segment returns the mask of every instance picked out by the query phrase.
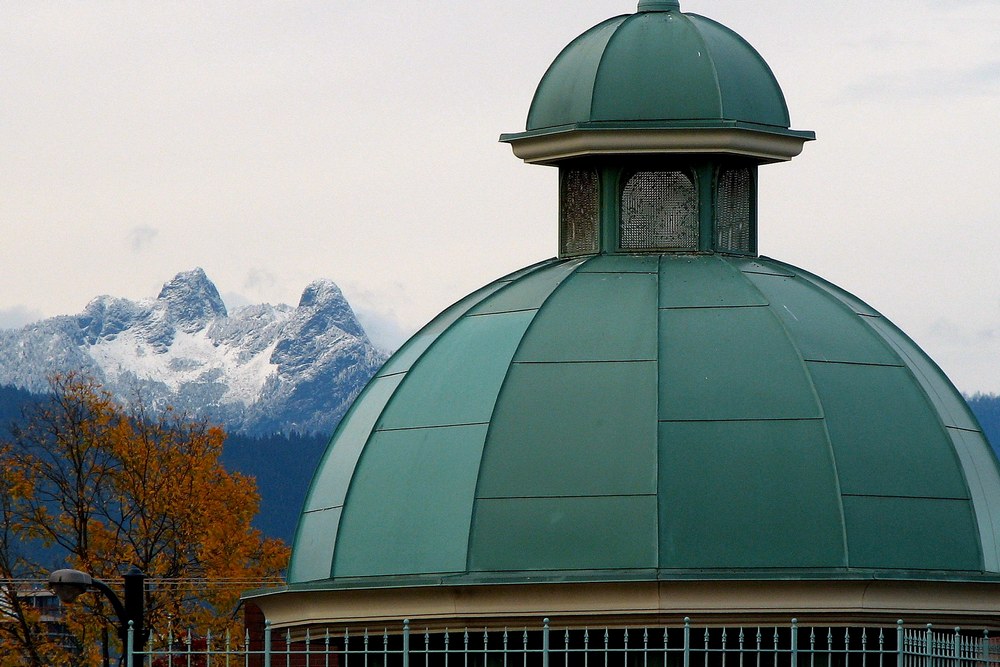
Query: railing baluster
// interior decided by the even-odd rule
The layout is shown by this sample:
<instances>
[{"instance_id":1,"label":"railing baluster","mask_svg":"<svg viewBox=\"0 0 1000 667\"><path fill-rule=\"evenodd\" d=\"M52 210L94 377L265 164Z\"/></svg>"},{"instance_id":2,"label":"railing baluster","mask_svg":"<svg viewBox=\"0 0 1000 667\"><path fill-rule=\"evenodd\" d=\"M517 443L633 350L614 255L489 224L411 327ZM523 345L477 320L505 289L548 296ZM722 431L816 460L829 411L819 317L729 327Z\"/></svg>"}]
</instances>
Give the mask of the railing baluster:
<instances>
[{"instance_id":1,"label":"railing baluster","mask_svg":"<svg viewBox=\"0 0 1000 667\"><path fill-rule=\"evenodd\" d=\"M723 626L721 637L721 667L726 667L728 648L727 644L728 638L727 628Z\"/></svg>"},{"instance_id":2,"label":"railing baluster","mask_svg":"<svg viewBox=\"0 0 1000 667\"><path fill-rule=\"evenodd\" d=\"M409 667L410 636L410 623L409 619L404 619L403 623L402 654L402 663L403 667ZM388 667L388 665L384 666Z\"/></svg>"},{"instance_id":3,"label":"railing baluster","mask_svg":"<svg viewBox=\"0 0 1000 667\"><path fill-rule=\"evenodd\" d=\"M685 616L684 621L683 646L683 667L690 667L690 618Z\"/></svg>"},{"instance_id":4,"label":"railing baluster","mask_svg":"<svg viewBox=\"0 0 1000 667\"><path fill-rule=\"evenodd\" d=\"M810 626L810 667L815 667L815 645L816 639L815 630L815 626Z\"/></svg>"},{"instance_id":5,"label":"railing baluster","mask_svg":"<svg viewBox=\"0 0 1000 667\"><path fill-rule=\"evenodd\" d=\"M925 641L925 667L933 667L933 647L932 628L932 624L928 623L926 626Z\"/></svg>"}]
</instances>

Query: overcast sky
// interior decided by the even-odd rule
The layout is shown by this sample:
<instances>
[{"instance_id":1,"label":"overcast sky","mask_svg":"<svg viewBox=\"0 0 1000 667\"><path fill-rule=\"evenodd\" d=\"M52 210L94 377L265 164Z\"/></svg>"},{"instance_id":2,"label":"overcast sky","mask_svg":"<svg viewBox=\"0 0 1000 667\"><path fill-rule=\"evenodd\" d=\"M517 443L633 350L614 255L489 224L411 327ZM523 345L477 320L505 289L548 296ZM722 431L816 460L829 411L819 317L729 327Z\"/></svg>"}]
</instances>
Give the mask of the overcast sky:
<instances>
[{"instance_id":1,"label":"overcast sky","mask_svg":"<svg viewBox=\"0 0 1000 667\"><path fill-rule=\"evenodd\" d=\"M607 17L634 11L636 0L379 0L168 2L2 0L0 15L0 327L15 327L43 317L80 312L93 296L151 297L177 272L203 266L231 307L263 301L295 304L307 283L322 276L337 281L381 345L393 347L436 313L483 283L556 253L556 171L519 162L497 138L501 132L521 130L535 86L552 59L572 38ZM818 273L861 297L912 335L965 392L1000 392L1000 35L1000 0L682 0L682 9L718 20L743 35L767 60L785 91L795 129L815 129L818 139L791 163L761 168L760 252Z\"/></svg>"}]
</instances>

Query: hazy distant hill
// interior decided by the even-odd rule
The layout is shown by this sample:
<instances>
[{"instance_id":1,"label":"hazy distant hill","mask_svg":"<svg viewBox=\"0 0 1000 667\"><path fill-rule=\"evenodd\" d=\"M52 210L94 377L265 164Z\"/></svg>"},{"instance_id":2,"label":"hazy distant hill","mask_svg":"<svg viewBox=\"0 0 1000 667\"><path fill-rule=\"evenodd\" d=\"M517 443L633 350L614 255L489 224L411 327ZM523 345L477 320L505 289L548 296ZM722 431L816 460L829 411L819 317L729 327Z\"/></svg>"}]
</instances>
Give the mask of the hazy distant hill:
<instances>
[{"instance_id":1,"label":"hazy distant hill","mask_svg":"<svg viewBox=\"0 0 1000 667\"><path fill-rule=\"evenodd\" d=\"M328 434L387 356L371 343L339 288L329 280L318 280L306 287L297 306L262 304L240 308L229 314L217 290L201 269L181 273L164 285L157 298L137 301L107 296L96 297L79 315L53 317L16 330L0 330L0 384L36 392L47 391L47 378L56 372L81 371L94 377L124 403L138 396L150 407L168 406L224 424L230 432L269 436L274 433Z\"/></svg>"}]
</instances>

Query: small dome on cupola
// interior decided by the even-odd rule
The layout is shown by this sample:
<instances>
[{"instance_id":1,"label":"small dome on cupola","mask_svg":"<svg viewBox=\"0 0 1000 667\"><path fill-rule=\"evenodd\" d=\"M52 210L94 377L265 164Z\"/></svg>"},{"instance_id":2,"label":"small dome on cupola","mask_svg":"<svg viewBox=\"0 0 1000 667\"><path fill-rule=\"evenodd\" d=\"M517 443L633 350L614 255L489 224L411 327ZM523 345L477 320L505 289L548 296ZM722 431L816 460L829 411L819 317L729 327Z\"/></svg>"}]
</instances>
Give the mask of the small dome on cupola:
<instances>
[{"instance_id":1,"label":"small dome on cupola","mask_svg":"<svg viewBox=\"0 0 1000 667\"><path fill-rule=\"evenodd\" d=\"M538 85L523 133L503 135L502 140L511 143L517 155L529 162L552 163L585 155L678 152L741 155L764 161L787 160L801 152L802 143L815 137L812 132L792 130L783 93L767 63L741 36L722 25L699 15L681 13L679 2L667 0L643 0L636 13L610 18L582 34L559 54Z\"/></svg>"}]
</instances>

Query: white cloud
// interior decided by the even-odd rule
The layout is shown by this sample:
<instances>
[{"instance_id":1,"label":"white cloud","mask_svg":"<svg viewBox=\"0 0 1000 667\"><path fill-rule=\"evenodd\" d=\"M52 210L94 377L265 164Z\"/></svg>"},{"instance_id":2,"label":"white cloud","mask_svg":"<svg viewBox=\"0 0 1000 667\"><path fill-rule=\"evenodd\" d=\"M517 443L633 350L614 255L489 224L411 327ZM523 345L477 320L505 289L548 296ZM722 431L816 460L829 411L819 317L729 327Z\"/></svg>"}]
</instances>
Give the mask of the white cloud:
<instances>
[{"instance_id":1,"label":"white cloud","mask_svg":"<svg viewBox=\"0 0 1000 667\"><path fill-rule=\"evenodd\" d=\"M159 233L157 229L147 226L136 226L131 229L127 235L128 243L134 252L140 252L146 249L156 238Z\"/></svg>"}]
</instances>

